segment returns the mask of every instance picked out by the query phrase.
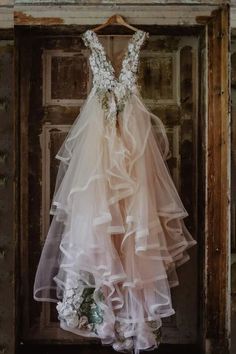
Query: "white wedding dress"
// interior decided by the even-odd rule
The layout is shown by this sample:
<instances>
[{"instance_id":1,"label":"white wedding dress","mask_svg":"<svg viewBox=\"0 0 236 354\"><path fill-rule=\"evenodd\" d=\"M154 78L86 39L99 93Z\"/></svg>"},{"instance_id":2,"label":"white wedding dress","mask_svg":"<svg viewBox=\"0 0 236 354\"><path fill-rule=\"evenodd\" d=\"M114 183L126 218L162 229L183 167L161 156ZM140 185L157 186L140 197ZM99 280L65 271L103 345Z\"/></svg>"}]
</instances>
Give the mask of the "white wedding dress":
<instances>
[{"instance_id":1,"label":"white wedding dress","mask_svg":"<svg viewBox=\"0 0 236 354\"><path fill-rule=\"evenodd\" d=\"M60 161L56 184L51 206L52 220L42 252L35 278L33 298L38 301L49 301L57 303L58 316L61 328L82 336L100 338L103 344L108 344L118 351L138 351L156 348L160 342L161 318L175 314L172 305L170 288L179 285L176 268L188 260L190 255L185 251L196 243L184 225L183 219L188 215L174 185L165 161L169 153L168 141L162 121L146 108L136 85L140 50L149 34L141 30L134 33L130 40L123 60L119 77L115 77L115 70L95 32L88 30L81 35L84 42L90 49L90 64L93 75L93 86L65 140L56 156ZM152 119L155 123L155 130L152 125Z\"/></svg>"}]
</instances>

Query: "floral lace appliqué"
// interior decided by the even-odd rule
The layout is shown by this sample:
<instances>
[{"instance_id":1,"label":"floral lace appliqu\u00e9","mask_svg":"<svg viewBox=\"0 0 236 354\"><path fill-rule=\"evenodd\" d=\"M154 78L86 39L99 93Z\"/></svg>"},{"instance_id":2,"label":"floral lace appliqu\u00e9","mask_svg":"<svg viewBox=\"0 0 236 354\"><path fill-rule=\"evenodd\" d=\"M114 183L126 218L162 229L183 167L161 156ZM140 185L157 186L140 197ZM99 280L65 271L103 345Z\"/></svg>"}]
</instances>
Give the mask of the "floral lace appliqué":
<instances>
[{"instance_id":1,"label":"floral lace appliqu\u00e9","mask_svg":"<svg viewBox=\"0 0 236 354\"><path fill-rule=\"evenodd\" d=\"M91 49L91 54L89 58L91 69L93 73L93 88L106 114L106 118L108 121L115 122L117 118L118 113L123 110L126 102L135 88L137 77L140 49L145 40L149 37L149 33L141 30L135 32L128 44L128 47L125 54L119 76L116 78L114 69L111 63L107 58L104 48L99 41L95 32L91 30L88 30L82 34L82 38L86 46Z\"/></svg>"},{"instance_id":2,"label":"floral lace appliqu\u00e9","mask_svg":"<svg viewBox=\"0 0 236 354\"><path fill-rule=\"evenodd\" d=\"M98 336L104 323L104 315L103 311L99 305L99 302L105 303L105 297L100 289L96 295L98 303L94 300L94 287L89 286L83 279L89 279L89 283L93 283L94 278L92 274L88 272L84 272L84 277L83 278L69 278L63 293L63 299L57 303L58 319L71 328L75 328L82 331L87 331L93 333ZM135 343L134 344L135 339L132 334L138 332L138 324L127 323L116 320L114 324L114 337L113 348L117 351L130 351L134 349ZM161 343L161 328L159 322L154 320L146 322L158 345Z\"/></svg>"},{"instance_id":3,"label":"floral lace appliqu\u00e9","mask_svg":"<svg viewBox=\"0 0 236 354\"><path fill-rule=\"evenodd\" d=\"M58 318L64 322L68 327L73 328L77 328L81 330L87 330L93 332L97 334L97 326L103 322L103 316L101 308L95 303L93 295L94 293L94 288L88 287L84 281L79 279L80 280L73 280L72 285L71 283L66 285L63 295L63 300L58 302L56 308L58 312ZM100 292L99 296L102 300L103 296Z\"/></svg>"},{"instance_id":4,"label":"floral lace appliqu\u00e9","mask_svg":"<svg viewBox=\"0 0 236 354\"><path fill-rule=\"evenodd\" d=\"M126 323L122 323L116 320L115 325L115 333L116 339L114 343L113 344L113 348L117 351L131 351L134 347L134 341L132 336L125 335L135 329L132 324ZM161 327L159 327L158 322L153 320L151 321L147 321L146 323L150 329L154 336L158 347L161 341Z\"/></svg>"}]
</instances>

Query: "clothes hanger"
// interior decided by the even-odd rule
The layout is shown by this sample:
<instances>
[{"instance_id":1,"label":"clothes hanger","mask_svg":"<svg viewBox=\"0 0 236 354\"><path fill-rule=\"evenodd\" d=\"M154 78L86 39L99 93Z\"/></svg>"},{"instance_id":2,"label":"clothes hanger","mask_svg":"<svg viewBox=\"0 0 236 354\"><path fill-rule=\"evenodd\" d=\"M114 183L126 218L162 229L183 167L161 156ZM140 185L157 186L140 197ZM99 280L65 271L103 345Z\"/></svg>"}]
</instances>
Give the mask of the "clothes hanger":
<instances>
[{"instance_id":1,"label":"clothes hanger","mask_svg":"<svg viewBox=\"0 0 236 354\"><path fill-rule=\"evenodd\" d=\"M126 27L136 32L139 30L139 29L128 24L121 15L114 15L110 17L105 21L105 22L98 26L91 30L95 32L96 32L101 29L110 25L115 24L121 25Z\"/></svg>"}]
</instances>

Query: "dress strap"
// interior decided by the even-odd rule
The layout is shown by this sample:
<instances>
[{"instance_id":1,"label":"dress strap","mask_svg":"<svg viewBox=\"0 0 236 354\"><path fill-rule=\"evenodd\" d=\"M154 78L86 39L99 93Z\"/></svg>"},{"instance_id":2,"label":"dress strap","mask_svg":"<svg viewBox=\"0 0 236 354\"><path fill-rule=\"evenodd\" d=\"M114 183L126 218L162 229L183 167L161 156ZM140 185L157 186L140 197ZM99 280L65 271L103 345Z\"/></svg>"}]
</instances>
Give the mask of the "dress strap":
<instances>
[{"instance_id":1,"label":"dress strap","mask_svg":"<svg viewBox=\"0 0 236 354\"><path fill-rule=\"evenodd\" d=\"M132 90L135 85L137 79L137 75L139 64L140 49L146 40L149 36L149 33L141 30L138 30L133 36L131 41L128 46L128 50L123 62L123 64L120 76L120 82L122 82L127 87L131 90Z\"/></svg>"},{"instance_id":2,"label":"dress strap","mask_svg":"<svg viewBox=\"0 0 236 354\"><path fill-rule=\"evenodd\" d=\"M98 51L102 51L103 49L102 45L100 43L97 38L96 34L91 30L88 30L83 33L82 33L81 37L86 47L88 47L92 50L96 49Z\"/></svg>"},{"instance_id":3,"label":"dress strap","mask_svg":"<svg viewBox=\"0 0 236 354\"><path fill-rule=\"evenodd\" d=\"M134 40L133 41L137 51L140 51L141 48L149 37L149 33L144 31L139 30L139 31L136 32L134 36Z\"/></svg>"},{"instance_id":4,"label":"dress strap","mask_svg":"<svg viewBox=\"0 0 236 354\"><path fill-rule=\"evenodd\" d=\"M90 47L92 49L103 50L103 47L99 41L95 33L91 30L88 30L83 33L82 33L81 37L86 47ZM135 48L135 51L140 51L140 50L142 46L149 37L149 33L141 30L139 30L135 33L134 34L132 40L129 45L131 50L134 48Z\"/></svg>"},{"instance_id":5,"label":"dress strap","mask_svg":"<svg viewBox=\"0 0 236 354\"><path fill-rule=\"evenodd\" d=\"M136 54L132 56L132 54L130 57L132 61L132 70L135 74L137 71L139 63L139 59L140 53L142 47L146 42L146 41L149 37L149 33L144 31L139 30L139 31L135 33L133 40L133 49L132 51Z\"/></svg>"}]
</instances>

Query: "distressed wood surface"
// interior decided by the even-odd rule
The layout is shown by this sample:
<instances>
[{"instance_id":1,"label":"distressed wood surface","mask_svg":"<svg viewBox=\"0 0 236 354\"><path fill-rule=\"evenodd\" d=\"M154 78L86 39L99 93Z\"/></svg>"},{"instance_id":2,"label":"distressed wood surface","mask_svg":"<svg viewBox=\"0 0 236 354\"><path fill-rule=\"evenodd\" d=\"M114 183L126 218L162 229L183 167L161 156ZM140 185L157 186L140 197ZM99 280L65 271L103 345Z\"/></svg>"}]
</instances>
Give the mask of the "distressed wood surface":
<instances>
[{"instance_id":1,"label":"distressed wood surface","mask_svg":"<svg viewBox=\"0 0 236 354\"><path fill-rule=\"evenodd\" d=\"M14 314L15 302L15 297L14 290L16 274L14 269L15 265L14 255L15 249L15 231L16 211L15 207L16 203L15 188L15 168L16 170L14 151L13 104L13 56L14 42L11 40L6 41L0 39L0 130L0 305L0 353L13 353L15 344L13 339L15 335L15 330L14 326L15 322Z\"/></svg>"},{"instance_id":2,"label":"distressed wood surface","mask_svg":"<svg viewBox=\"0 0 236 354\"><path fill-rule=\"evenodd\" d=\"M233 4L230 8L230 25L232 29L232 30L236 29L236 2L235 0L235 4Z\"/></svg>"},{"instance_id":3,"label":"distressed wood surface","mask_svg":"<svg viewBox=\"0 0 236 354\"><path fill-rule=\"evenodd\" d=\"M236 38L233 34L231 42L231 128L232 132L231 163L231 179L232 183L231 188L231 326L231 333L236 333ZM231 351L232 353L236 352L236 337L232 335L231 346Z\"/></svg>"},{"instance_id":4,"label":"distressed wood surface","mask_svg":"<svg viewBox=\"0 0 236 354\"><path fill-rule=\"evenodd\" d=\"M227 266L226 261L227 257L227 253L224 252L226 246L225 239L221 239L219 244L223 245L223 253L221 249L219 258L212 248L213 246L209 249L208 245L210 241L212 234L205 233L208 238L209 236L209 242L206 238L206 242L208 257L210 254L210 260L205 269L206 273L209 272L209 277L207 280L207 287L210 286L210 291L208 295L206 290L207 302L208 300L207 315L207 323L207 328L209 328L211 322L215 322L219 321L219 325L215 324L212 332L208 334L206 348L207 346L207 351L215 354L219 352L220 353L227 353L227 351L223 351L222 346L227 347L227 339L228 337L227 328L223 327L223 325L228 323L227 314L227 305L226 296L225 292L221 290L221 285L223 286L227 280L224 271L227 271ZM222 120L223 134L223 138L221 141L219 137L219 133L214 128L214 134L216 134L216 140L211 133L210 143L215 144L214 146L222 147L223 151L227 154L224 137L228 138L227 137L225 126L228 123ZM223 232L222 235L227 235L227 230L225 234L226 226L227 225L223 225L222 222L223 214L221 214L219 223L221 232ZM226 207L225 199L225 195L219 193L218 196L220 199L224 209L223 209L222 213L225 212L225 205ZM213 158L213 157L216 152L216 148L209 150L209 158ZM219 171L223 179L225 179L225 176L221 167L225 165L225 160L223 164L220 163L220 167ZM209 174L209 186L214 189L214 179L211 179ZM211 299L218 296L218 300L214 300L213 303L212 308L210 308ZM214 277L216 274L216 291L213 290L214 282ZM215 170L217 170L217 162L219 157L220 156L216 155L215 166ZM217 178L217 185L216 189L220 190L221 186ZM212 56L219 52L213 51L210 55L212 61ZM215 88L216 82L213 86L213 82L211 80L211 89ZM209 225L207 226L211 227L213 223L212 220L210 224L210 219L208 219ZM209 166L202 165L198 168L207 167L209 172ZM214 6L210 7L208 12L207 10L207 17L211 9L215 7ZM211 199L211 206L214 205L214 199ZM141 24L142 20L139 18L136 20ZM165 26L167 23L169 18L165 18ZM201 82L205 79L205 74L203 74ZM219 270L221 273L220 278L221 280L219 282ZM35 21L36 25L40 23L40 21ZM179 7L175 6L176 11L178 11ZM23 10L24 6L17 8ZM217 218L215 215L214 219L217 223ZM221 341L220 347L218 344L220 339ZM47 21L41 23L48 25L47 24ZM223 189L225 192L225 185L223 185ZM53 7L51 7L51 14L53 10ZM221 70L224 70L223 66L221 66ZM215 37L215 41L217 42L217 37ZM207 87L207 82L205 82L205 86ZM210 104L212 109L212 100ZM223 160L222 154L220 160ZM151 18L151 14L149 14L149 18ZM226 49L227 54L227 48L224 48L221 50ZM220 114L222 118L222 110ZM200 206L204 206L204 200L202 205ZM208 9L208 6L203 7ZM204 114L204 109L201 113ZM156 13L152 15L155 17ZM204 152L204 145L202 149ZM214 232L217 231L215 227ZM201 315L204 316L205 312ZM99 17L97 20L100 21ZM50 26L50 21L48 23ZM212 45L211 43L209 49ZM218 116L218 111L216 116ZM222 127L217 127L220 129ZM41 10L39 5L40 12ZM216 198L216 195L213 197ZM217 265L219 266L217 269ZM76 351L78 350L76 347ZM227 167L226 172L227 174ZM227 214L226 219L227 221ZM148 17L145 18L148 19ZM211 41L212 44L212 38ZM222 84L225 85L225 83ZM211 114L212 116L212 110ZM208 229L211 230L211 228ZM215 240L215 238L212 239Z\"/></svg>"},{"instance_id":5,"label":"distressed wood surface","mask_svg":"<svg viewBox=\"0 0 236 354\"><path fill-rule=\"evenodd\" d=\"M216 11L213 18L208 24L208 34L209 38L208 45L208 87L209 91L208 102L208 123L207 132L208 136L207 165L207 217L206 270L206 295L207 299L206 310L206 343L209 353L216 354L225 354L229 353L229 268L229 244L230 236L229 232L230 208L230 176L229 172L230 160L230 124L229 113L230 109L229 90L229 16L228 6L220 10Z\"/></svg>"},{"instance_id":6,"label":"distressed wood surface","mask_svg":"<svg viewBox=\"0 0 236 354\"><path fill-rule=\"evenodd\" d=\"M86 5L95 4L100 5L105 4L109 4L109 5L113 4L117 5L122 4L143 4L143 0L120 0L116 1L112 0L85 0L87 1L79 0L15 0L15 4L40 4L44 3L57 4L81 4ZM229 1L227 0L147 0L149 1L145 1L145 5L164 4L162 5L177 4L187 4L191 6L191 5L198 4L208 5L209 4L221 4L226 3Z\"/></svg>"},{"instance_id":7,"label":"distressed wood surface","mask_svg":"<svg viewBox=\"0 0 236 354\"><path fill-rule=\"evenodd\" d=\"M8 7L12 7L14 4L14 0L0 0L0 6L3 7L3 6Z\"/></svg>"},{"instance_id":8,"label":"distressed wood surface","mask_svg":"<svg viewBox=\"0 0 236 354\"><path fill-rule=\"evenodd\" d=\"M29 36L24 45L24 49L27 54L25 61L22 60L21 54L18 50L18 40L16 49L19 67L17 68L19 75L25 65L28 69L18 83L19 78L17 75L18 98L19 100L19 92L24 103L18 106L18 113L22 119L20 125L18 125L18 133L20 128L22 135L19 135L20 157L19 163L21 167L19 173L20 186L22 186L20 195L19 208L19 213L21 222L19 225L19 235L27 235L29 227L28 210L28 176L28 138L28 125L29 103L29 84L28 86L31 64L31 40ZM25 248L22 238L20 236L19 247L20 258L18 257L20 268L22 273L19 274L18 285L19 292L17 294L18 302L18 306L16 310L19 318L21 318L21 314L20 309L22 305L27 299L28 294L22 294L21 288L28 288L28 283L25 278L20 275L28 270L21 262L21 257L28 258L28 249ZM19 333L24 327L28 325L28 321L27 323L22 323L22 327L18 329Z\"/></svg>"},{"instance_id":9,"label":"distressed wood surface","mask_svg":"<svg viewBox=\"0 0 236 354\"><path fill-rule=\"evenodd\" d=\"M200 286L199 289L199 315L198 319L199 323L199 342L200 344L199 353L207 353L205 342L205 334L206 320L205 316L206 298L206 275L207 270L205 265L206 261L206 248L207 244L206 229L206 203L207 205L206 192L207 187L206 184L206 172L207 166L206 162L207 140L207 118L208 86L207 78L208 74L208 52L207 43L208 39L207 32L207 26L205 26L199 37L199 79L200 85L198 115L199 113L199 128L197 134L198 148L202 153L199 154L198 164L197 168L198 168L199 179L197 187L199 212L198 235L199 243L203 246L198 249L200 264L199 278L198 281Z\"/></svg>"},{"instance_id":10,"label":"distressed wood surface","mask_svg":"<svg viewBox=\"0 0 236 354\"><path fill-rule=\"evenodd\" d=\"M231 160L231 179L232 183L231 188L231 306L232 316L234 319L234 328L236 325L236 270L236 39L234 35L231 44L231 103L231 123L232 137ZM232 338L233 349L236 353L236 338Z\"/></svg>"},{"instance_id":11,"label":"distressed wood surface","mask_svg":"<svg viewBox=\"0 0 236 354\"><path fill-rule=\"evenodd\" d=\"M0 29L4 29L13 28L14 24L14 18L13 7L11 6L1 6L0 4Z\"/></svg>"},{"instance_id":12,"label":"distressed wood surface","mask_svg":"<svg viewBox=\"0 0 236 354\"><path fill-rule=\"evenodd\" d=\"M50 5L46 6L42 5L35 6L29 5L16 5L14 7L14 24L23 26L32 25L42 25L46 26L55 25L93 25L104 22L107 18L115 13L119 13L120 15L124 16L127 22L134 24L163 25L199 25L198 18L210 16L212 11L219 7L216 5L209 6L201 5L190 6L185 5L178 6L178 5L169 6L171 5L156 5L144 6L140 5L132 6L127 5L123 6L109 5L99 5L99 12L97 6L92 5L87 7L78 5L78 6L73 5L71 6L62 5L57 7Z\"/></svg>"},{"instance_id":13,"label":"distressed wood surface","mask_svg":"<svg viewBox=\"0 0 236 354\"><path fill-rule=\"evenodd\" d=\"M136 10L140 7L142 12L145 8L145 13L140 15L151 24L166 24L167 22L171 25L178 24L193 24L197 22L195 18L208 16L210 11L214 8L226 3L230 3L230 0L154 0L145 2L145 7L142 0L129 0L131 1L121 0L117 2L110 0L89 0L87 1L75 0L0 0L0 28L12 28L14 25L14 20L16 25L54 25L63 24L67 25L74 24L98 24L105 20L105 18L118 12L124 16L128 16L127 20L137 24L143 22ZM98 16L97 8L99 5L99 13L105 13L106 17ZM236 0L231 0L232 8L236 5ZM169 11L175 12L175 16L173 17ZM234 18L233 11L231 16ZM132 13L135 8L135 14Z\"/></svg>"}]
</instances>

